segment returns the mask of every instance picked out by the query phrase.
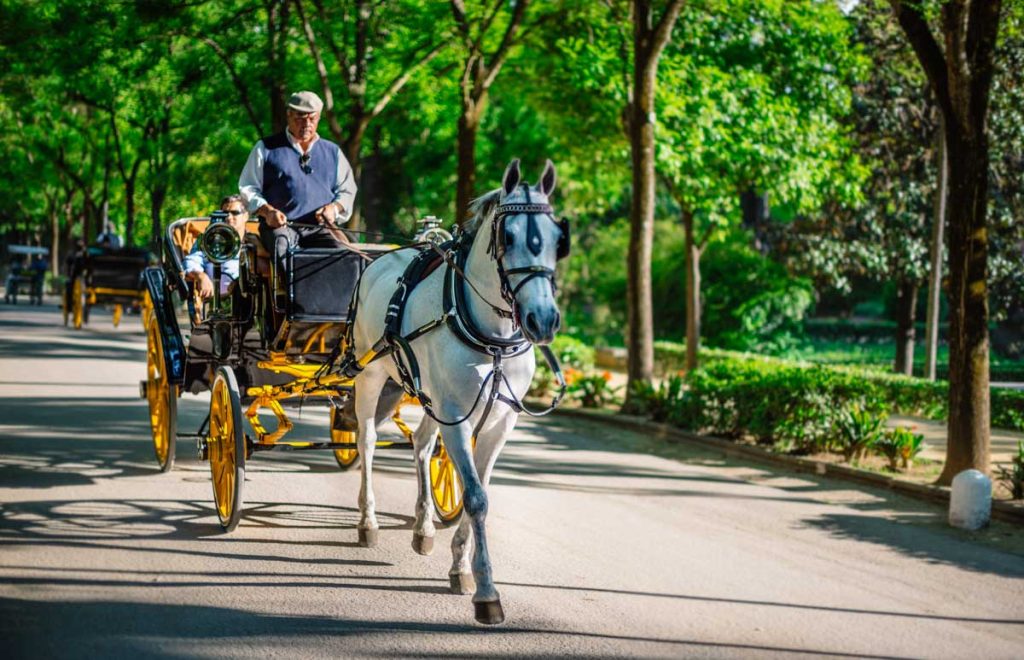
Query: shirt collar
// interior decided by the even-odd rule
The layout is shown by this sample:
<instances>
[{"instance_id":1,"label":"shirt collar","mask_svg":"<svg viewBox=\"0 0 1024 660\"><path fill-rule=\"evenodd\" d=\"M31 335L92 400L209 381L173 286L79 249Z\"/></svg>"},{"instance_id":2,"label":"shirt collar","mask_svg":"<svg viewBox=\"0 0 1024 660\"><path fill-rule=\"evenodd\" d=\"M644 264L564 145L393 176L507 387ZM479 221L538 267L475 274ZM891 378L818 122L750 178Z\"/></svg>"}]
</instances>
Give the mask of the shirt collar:
<instances>
[{"instance_id":1,"label":"shirt collar","mask_svg":"<svg viewBox=\"0 0 1024 660\"><path fill-rule=\"evenodd\" d=\"M286 127L285 131L286 137L289 143L300 155L305 155L299 143ZM318 133L315 133L309 147L311 151L313 145L320 139Z\"/></svg>"}]
</instances>

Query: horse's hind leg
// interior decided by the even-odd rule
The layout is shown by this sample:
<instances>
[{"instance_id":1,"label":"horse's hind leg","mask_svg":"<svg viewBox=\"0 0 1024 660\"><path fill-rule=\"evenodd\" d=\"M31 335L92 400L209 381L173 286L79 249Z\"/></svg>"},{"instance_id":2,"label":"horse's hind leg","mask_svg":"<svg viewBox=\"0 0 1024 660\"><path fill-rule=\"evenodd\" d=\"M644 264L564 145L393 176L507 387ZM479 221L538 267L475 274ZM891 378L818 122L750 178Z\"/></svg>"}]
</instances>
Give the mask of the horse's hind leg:
<instances>
[{"instance_id":1,"label":"horse's hind leg","mask_svg":"<svg viewBox=\"0 0 1024 660\"><path fill-rule=\"evenodd\" d=\"M412 544L415 551L426 556L432 553L436 531L432 520L433 510L429 470L429 462L436 444L438 423L425 414L413 436L414 454L418 487L415 514L414 534Z\"/></svg>"},{"instance_id":2,"label":"horse's hind leg","mask_svg":"<svg viewBox=\"0 0 1024 660\"><path fill-rule=\"evenodd\" d=\"M361 484L359 497L360 519L358 526L358 541L362 547L373 547L377 545L379 527L375 514L375 500L372 483L372 463L377 440L377 434L375 414L379 397L387 378L387 374L383 369L371 367L362 373L356 381L355 394L355 410L358 421L357 448L362 459L361 470Z\"/></svg>"}]
</instances>

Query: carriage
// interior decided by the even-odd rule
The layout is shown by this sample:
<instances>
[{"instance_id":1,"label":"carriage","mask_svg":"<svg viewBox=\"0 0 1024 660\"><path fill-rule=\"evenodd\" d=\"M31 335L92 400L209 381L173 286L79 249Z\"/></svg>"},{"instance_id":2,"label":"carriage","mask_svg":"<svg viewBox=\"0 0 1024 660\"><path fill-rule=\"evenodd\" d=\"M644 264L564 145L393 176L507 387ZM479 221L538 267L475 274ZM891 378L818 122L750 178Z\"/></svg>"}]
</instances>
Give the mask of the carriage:
<instances>
[{"instance_id":1,"label":"carriage","mask_svg":"<svg viewBox=\"0 0 1024 660\"><path fill-rule=\"evenodd\" d=\"M147 251L135 248L125 248L94 245L80 251L72 259L62 305L64 326L71 324L77 330L89 322L91 308L98 305L113 305L112 321L116 328L119 324L125 308L136 309L141 307L144 295L141 275L151 262L151 254Z\"/></svg>"},{"instance_id":2,"label":"carriage","mask_svg":"<svg viewBox=\"0 0 1024 660\"><path fill-rule=\"evenodd\" d=\"M359 464L353 413L354 379L334 368L346 348L352 296L365 265L397 246L357 242L349 248L291 248L280 266L258 241L258 222L248 222L246 236L239 236L221 211L206 217L182 218L169 225L162 240L162 263L143 270L143 322L147 337L147 372L139 393L148 403L155 454L161 471L172 470L178 438L195 438L200 459L209 461L217 515L225 532L234 529L241 516L245 465L255 454L269 451L332 450L339 469L348 470ZM462 489L442 441L431 457L431 491L437 517L444 523L456 521L462 509ZM411 447L412 431L401 417L402 407L418 404L392 381L378 403L377 424L392 418L403 437L380 440L376 447ZM286 439L293 426L286 411L291 407L327 406L331 422L321 438ZM209 415L195 434L177 432L178 396L211 391ZM196 287L184 277L183 259L197 244L213 267L213 296L203 301ZM445 236L435 219L425 219L419 238ZM223 264L238 258L238 276L232 282L223 271ZM260 411L272 413L277 426L268 430L259 417Z\"/></svg>"}]
</instances>

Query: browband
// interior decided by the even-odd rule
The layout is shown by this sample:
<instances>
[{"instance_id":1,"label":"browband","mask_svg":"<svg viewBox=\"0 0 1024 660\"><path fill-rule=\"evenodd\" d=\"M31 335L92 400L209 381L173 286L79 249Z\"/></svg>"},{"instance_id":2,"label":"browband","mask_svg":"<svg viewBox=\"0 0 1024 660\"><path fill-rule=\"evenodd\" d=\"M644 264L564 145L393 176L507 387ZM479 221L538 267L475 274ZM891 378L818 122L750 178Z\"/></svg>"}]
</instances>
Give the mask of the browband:
<instances>
[{"instance_id":1,"label":"browband","mask_svg":"<svg viewBox=\"0 0 1024 660\"><path fill-rule=\"evenodd\" d=\"M511 203L498 206L495 212L495 217L500 217L508 215L529 214L544 214L553 215L554 211L552 207L548 204L522 203Z\"/></svg>"}]
</instances>

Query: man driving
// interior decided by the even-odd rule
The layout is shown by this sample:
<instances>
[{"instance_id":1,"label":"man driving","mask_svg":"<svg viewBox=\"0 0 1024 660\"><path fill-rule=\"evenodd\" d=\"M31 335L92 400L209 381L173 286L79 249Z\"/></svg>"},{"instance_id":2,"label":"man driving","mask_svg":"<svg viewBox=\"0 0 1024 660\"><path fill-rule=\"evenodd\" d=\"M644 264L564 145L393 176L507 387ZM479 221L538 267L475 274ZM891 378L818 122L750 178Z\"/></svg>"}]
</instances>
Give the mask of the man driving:
<instances>
[{"instance_id":1,"label":"man driving","mask_svg":"<svg viewBox=\"0 0 1024 660\"><path fill-rule=\"evenodd\" d=\"M253 148L239 179L239 189L249 211L261 218L260 231L261 242L279 262L289 247L338 247L349 242L337 225L347 221L351 215L357 188L350 165L337 144L319 137L317 130L323 103L315 93L303 90L289 97L286 130L259 140Z\"/></svg>"}]
</instances>

